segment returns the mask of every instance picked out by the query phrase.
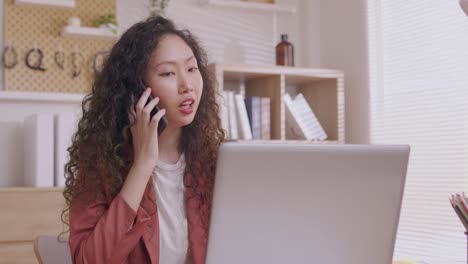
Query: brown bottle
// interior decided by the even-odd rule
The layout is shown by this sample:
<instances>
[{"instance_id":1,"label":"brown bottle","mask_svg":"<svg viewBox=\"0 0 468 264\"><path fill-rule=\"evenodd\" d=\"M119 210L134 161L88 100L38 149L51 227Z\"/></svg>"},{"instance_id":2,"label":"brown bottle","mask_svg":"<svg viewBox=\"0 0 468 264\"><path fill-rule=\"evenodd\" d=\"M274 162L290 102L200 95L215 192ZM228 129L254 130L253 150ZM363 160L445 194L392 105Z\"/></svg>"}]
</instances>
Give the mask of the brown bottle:
<instances>
[{"instance_id":1,"label":"brown bottle","mask_svg":"<svg viewBox=\"0 0 468 264\"><path fill-rule=\"evenodd\" d=\"M288 41L288 35L286 34L282 34L281 37L281 42L276 45L276 65L293 66L294 66L294 49L293 45L289 42Z\"/></svg>"}]
</instances>

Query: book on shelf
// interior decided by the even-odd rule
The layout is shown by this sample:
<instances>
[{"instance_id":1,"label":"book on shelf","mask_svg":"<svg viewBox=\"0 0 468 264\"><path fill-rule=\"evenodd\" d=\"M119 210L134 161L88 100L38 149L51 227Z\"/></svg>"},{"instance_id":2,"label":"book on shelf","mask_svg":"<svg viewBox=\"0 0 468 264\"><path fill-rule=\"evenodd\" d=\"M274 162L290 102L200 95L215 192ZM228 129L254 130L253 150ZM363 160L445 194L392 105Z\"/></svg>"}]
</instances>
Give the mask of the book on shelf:
<instances>
[{"instance_id":1,"label":"book on shelf","mask_svg":"<svg viewBox=\"0 0 468 264\"><path fill-rule=\"evenodd\" d=\"M464 193L462 194L452 194L449 200L452 206L460 221L464 227L466 233L468 230L468 200Z\"/></svg>"},{"instance_id":2,"label":"book on shelf","mask_svg":"<svg viewBox=\"0 0 468 264\"><path fill-rule=\"evenodd\" d=\"M260 108L261 118L260 116L261 122L261 139L263 140L267 140L271 139L271 101L269 97L261 97L260 100Z\"/></svg>"},{"instance_id":3,"label":"book on shelf","mask_svg":"<svg viewBox=\"0 0 468 264\"><path fill-rule=\"evenodd\" d=\"M54 118L53 114L35 114L25 117L24 122L24 186L43 187L53 187L54 185Z\"/></svg>"},{"instance_id":4,"label":"book on shelf","mask_svg":"<svg viewBox=\"0 0 468 264\"><path fill-rule=\"evenodd\" d=\"M237 121L239 136L240 139L251 140L252 138L252 133L248 117L246 106L244 100L244 96L240 94L236 94L235 97L236 107L237 113Z\"/></svg>"},{"instance_id":5,"label":"book on shelf","mask_svg":"<svg viewBox=\"0 0 468 264\"><path fill-rule=\"evenodd\" d=\"M78 119L77 115L68 113L61 113L54 116L54 130L55 138L54 147L55 145L54 160L55 167L54 174L54 186L58 186L61 187L65 186L64 167L69 158L69 155L67 149L71 146L72 142L72 138L77 129Z\"/></svg>"},{"instance_id":6,"label":"book on shelf","mask_svg":"<svg viewBox=\"0 0 468 264\"><path fill-rule=\"evenodd\" d=\"M219 112L220 110L221 125L226 134L226 138L230 138L230 128L229 123L230 125L228 110L228 100L227 95L225 91L222 91L219 97L218 98L218 103L220 108Z\"/></svg>"},{"instance_id":7,"label":"book on shelf","mask_svg":"<svg viewBox=\"0 0 468 264\"><path fill-rule=\"evenodd\" d=\"M229 123L230 139L234 140L239 139L238 133L237 118L236 110L235 95L233 91L225 91L228 101L227 108L228 106Z\"/></svg>"},{"instance_id":8,"label":"book on shelf","mask_svg":"<svg viewBox=\"0 0 468 264\"><path fill-rule=\"evenodd\" d=\"M315 114L303 95L304 94L298 93L294 99L289 94L285 94L283 100L286 107L286 134L287 138L292 139L321 140L320 141L326 140L328 136L324 130Z\"/></svg>"},{"instance_id":9,"label":"book on shelf","mask_svg":"<svg viewBox=\"0 0 468 264\"><path fill-rule=\"evenodd\" d=\"M252 138L256 140L258 140L262 138L261 131L261 97L257 96L250 96L245 98L245 103L249 122L251 127L252 133Z\"/></svg>"},{"instance_id":10,"label":"book on shelf","mask_svg":"<svg viewBox=\"0 0 468 264\"><path fill-rule=\"evenodd\" d=\"M271 103L269 97L250 96L246 98L241 94L235 94L234 91L223 91L220 101L220 113L223 127L227 132L226 138L234 140L239 139L247 140L258 139L256 140L262 139L266 140L271 139Z\"/></svg>"}]
</instances>

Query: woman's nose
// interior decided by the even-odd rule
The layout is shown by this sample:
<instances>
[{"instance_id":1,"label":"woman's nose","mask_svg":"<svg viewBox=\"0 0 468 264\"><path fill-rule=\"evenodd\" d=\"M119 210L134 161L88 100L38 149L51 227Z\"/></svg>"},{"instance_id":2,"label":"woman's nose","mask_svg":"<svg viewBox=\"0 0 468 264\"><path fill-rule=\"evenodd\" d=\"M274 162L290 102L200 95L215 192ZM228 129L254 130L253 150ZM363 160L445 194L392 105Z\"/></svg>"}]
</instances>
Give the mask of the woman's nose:
<instances>
[{"instance_id":1,"label":"woman's nose","mask_svg":"<svg viewBox=\"0 0 468 264\"><path fill-rule=\"evenodd\" d=\"M185 74L181 74L179 78L179 91L180 93L184 93L189 92L193 90L193 88L189 80L187 75Z\"/></svg>"}]
</instances>

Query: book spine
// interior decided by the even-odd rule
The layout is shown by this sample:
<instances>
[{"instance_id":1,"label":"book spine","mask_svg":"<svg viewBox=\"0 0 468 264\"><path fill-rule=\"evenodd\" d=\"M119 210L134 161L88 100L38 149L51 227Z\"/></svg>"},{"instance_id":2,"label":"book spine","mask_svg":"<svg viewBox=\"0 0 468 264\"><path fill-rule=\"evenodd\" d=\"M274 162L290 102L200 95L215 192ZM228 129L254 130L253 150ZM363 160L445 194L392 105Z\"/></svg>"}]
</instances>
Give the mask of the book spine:
<instances>
[{"instance_id":1,"label":"book spine","mask_svg":"<svg viewBox=\"0 0 468 264\"><path fill-rule=\"evenodd\" d=\"M261 100L261 139L266 140L270 140L271 138L271 101L269 97L261 97L260 102Z\"/></svg>"},{"instance_id":2,"label":"book spine","mask_svg":"<svg viewBox=\"0 0 468 264\"><path fill-rule=\"evenodd\" d=\"M54 173L54 186L58 186L61 187L65 186L65 172L64 167L69 157L67 149L71 146L72 142L72 135L76 132L78 119L76 115L72 114L61 113L54 116L54 131L55 135L54 148L54 166L55 164Z\"/></svg>"},{"instance_id":3,"label":"book spine","mask_svg":"<svg viewBox=\"0 0 468 264\"><path fill-rule=\"evenodd\" d=\"M221 125L226 134L226 138L229 139L230 137L230 124L228 106L228 100L227 95L225 91L222 91L220 96L218 98L218 102L220 109L220 111Z\"/></svg>"},{"instance_id":4,"label":"book spine","mask_svg":"<svg viewBox=\"0 0 468 264\"><path fill-rule=\"evenodd\" d=\"M299 125L298 121L296 118L295 110L294 108L292 99L289 94L285 94L283 98L283 103L285 104L286 112L286 138L289 139L293 139L298 140L305 139L305 135L304 135L303 131Z\"/></svg>"},{"instance_id":5,"label":"book spine","mask_svg":"<svg viewBox=\"0 0 468 264\"><path fill-rule=\"evenodd\" d=\"M24 118L24 165L24 182L26 186L43 187L52 187L54 184L54 118L52 114L35 114Z\"/></svg>"},{"instance_id":6,"label":"book spine","mask_svg":"<svg viewBox=\"0 0 468 264\"><path fill-rule=\"evenodd\" d=\"M241 139L251 140L252 138L252 133L245 104L243 95L239 94L238 93L235 97L236 105L238 120L239 135Z\"/></svg>"},{"instance_id":7,"label":"book spine","mask_svg":"<svg viewBox=\"0 0 468 264\"><path fill-rule=\"evenodd\" d=\"M234 92L232 91L227 91L228 103L229 121L230 133L231 137L230 138L234 140L239 138L238 134L237 119L235 101L234 96Z\"/></svg>"},{"instance_id":8,"label":"book spine","mask_svg":"<svg viewBox=\"0 0 468 264\"><path fill-rule=\"evenodd\" d=\"M261 139L261 112L260 97L256 96L246 97L245 101L247 112L252 132L252 138L255 139Z\"/></svg>"},{"instance_id":9,"label":"book spine","mask_svg":"<svg viewBox=\"0 0 468 264\"><path fill-rule=\"evenodd\" d=\"M327 136L324 130L310 106L303 95L299 93L294 100L294 105L299 123L304 132L305 136L308 140L326 140Z\"/></svg>"}]
</instances>

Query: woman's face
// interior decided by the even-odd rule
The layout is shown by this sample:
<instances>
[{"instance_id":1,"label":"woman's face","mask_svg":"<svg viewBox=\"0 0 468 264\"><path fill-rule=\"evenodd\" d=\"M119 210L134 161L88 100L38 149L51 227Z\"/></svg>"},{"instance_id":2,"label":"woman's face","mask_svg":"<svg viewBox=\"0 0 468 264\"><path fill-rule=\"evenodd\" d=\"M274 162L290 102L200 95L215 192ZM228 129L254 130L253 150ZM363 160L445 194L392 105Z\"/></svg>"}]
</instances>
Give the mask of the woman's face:
<instances>
[{"instance_id":1,"label":"woman's face","mask_svg":"<svg viewBox=\"0 0 468 264\"><path fill-rule=\"evenodd\" d=\"M175 128L186 126L192 122L195 116L202 95L203 87L203 80L198 68L197 61L190 47L179 36L169 34L162 37L157 47L153 52L149 61L144 78L146 85L151 88L153 97L159 96L160 100L159 105L161 109L166 109L165 115L168 120L168 127Z\"/></svg>"}]
</instances>

